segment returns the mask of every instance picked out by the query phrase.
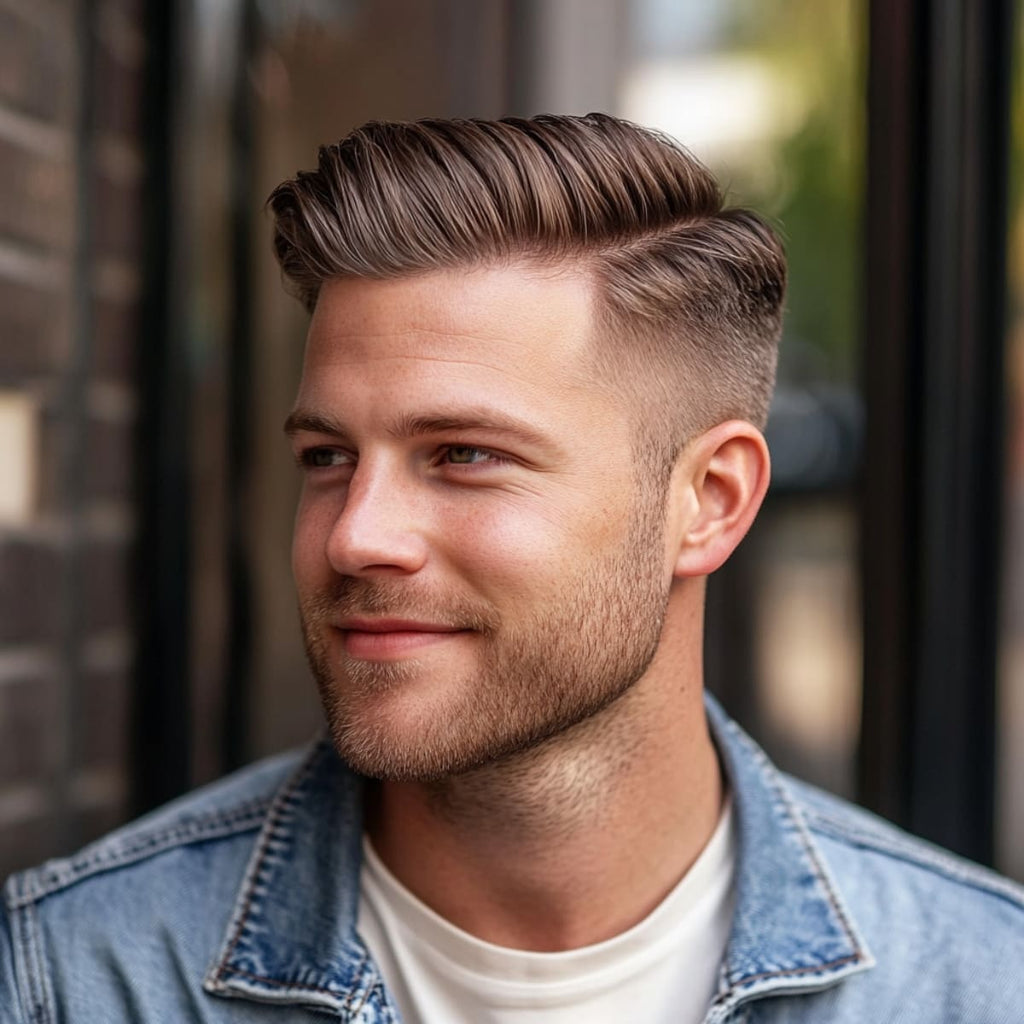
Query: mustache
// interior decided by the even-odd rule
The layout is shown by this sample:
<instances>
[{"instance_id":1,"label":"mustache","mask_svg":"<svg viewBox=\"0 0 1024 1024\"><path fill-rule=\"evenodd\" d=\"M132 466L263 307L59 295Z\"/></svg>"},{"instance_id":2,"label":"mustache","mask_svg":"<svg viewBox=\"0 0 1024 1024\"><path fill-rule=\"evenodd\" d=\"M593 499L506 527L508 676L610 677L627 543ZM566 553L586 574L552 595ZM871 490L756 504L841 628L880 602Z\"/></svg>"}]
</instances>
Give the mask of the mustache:
<instances>
[{"instance_id":1,"label":"mustache","mask_svg":"<svg viewBox=\"0 0 1024 1024\"><path fill-rule=\"evenodd\" d=\"M493 633L501 623L493 608L485 602L469 598L452 590L425 586L421 583L366 580L342 576L328 589L306 596L300 600L300 614L307 625L322 624L349 617L379 616L428 621L461 629L469 629L484 633Z\"/></svg>"}]
</instances>

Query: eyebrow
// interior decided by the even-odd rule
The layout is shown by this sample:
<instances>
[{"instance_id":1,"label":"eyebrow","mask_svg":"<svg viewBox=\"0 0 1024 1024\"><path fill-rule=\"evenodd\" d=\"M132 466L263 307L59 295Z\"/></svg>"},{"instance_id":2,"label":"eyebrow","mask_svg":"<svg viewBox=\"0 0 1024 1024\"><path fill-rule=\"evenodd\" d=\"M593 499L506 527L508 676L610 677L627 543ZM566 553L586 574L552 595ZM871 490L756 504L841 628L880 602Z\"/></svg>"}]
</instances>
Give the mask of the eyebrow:
<instances>
[{"instance_id":1,"label":"eyebrow","mask_svg":"<svg viewBox=\"0 0 1024 1024\"><path fill-rule=\"evenodd\" d=\"M296 409L291 412L286 419L283 428L285 434L290 437L300 432L307 432L340 435L345 433L339 422L310 410Z\"/></svg>"},{"instance_id":2,"label":"eyebrow","mask_svg":"<svg viewBox=\"0 0 1024 1024\"><path fill-rule=\"evenodd\" d=\"M435 433L470 431L498 433L515 438L528 445L553 451L557 447L550 438L523 420L494 410L470 407L458 410L419 414L404 414L387 427L388 433L397 438L408 438ZM340 422L325 414L299 408L287 416L283 431L290 436L303 431L343 436L348 433Z\"/></svg>"}]
</instances>

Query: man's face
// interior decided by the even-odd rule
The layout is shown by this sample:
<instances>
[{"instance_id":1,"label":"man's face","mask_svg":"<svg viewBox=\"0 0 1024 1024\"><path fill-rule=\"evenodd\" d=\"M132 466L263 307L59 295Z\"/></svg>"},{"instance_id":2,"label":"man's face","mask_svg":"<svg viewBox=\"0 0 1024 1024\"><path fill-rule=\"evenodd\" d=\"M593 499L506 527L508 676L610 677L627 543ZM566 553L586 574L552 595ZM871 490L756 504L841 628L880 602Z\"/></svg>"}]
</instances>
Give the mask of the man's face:
<instances>
[{"instance_id":1,"label":"man's face","mask_svg":"<svg viewBox=\"0 0 1024 1024\"><path fill-rule=\"evenodd\" d=\"M289 431L305 478L294 537L293 564L307 649L339 752L361 773L389 779L428 779L462 771L541 742L604 708L643 675L659 643L672 571L664 540L664 499L657 484L640 481L628 410L588 370L592 328L590 287L584 278L513 268L438 273L390 281L336 281L324 286L310 327L303 376Z\"/></svg>"}]
</instances>

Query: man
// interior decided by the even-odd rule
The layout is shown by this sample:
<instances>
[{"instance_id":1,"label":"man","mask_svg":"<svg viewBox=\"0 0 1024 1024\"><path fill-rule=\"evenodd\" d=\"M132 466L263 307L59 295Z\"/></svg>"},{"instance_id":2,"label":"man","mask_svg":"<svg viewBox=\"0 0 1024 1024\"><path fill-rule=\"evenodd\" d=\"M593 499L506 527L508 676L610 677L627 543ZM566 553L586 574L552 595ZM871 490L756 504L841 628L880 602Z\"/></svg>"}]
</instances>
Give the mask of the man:
<instances>
[{"instance_id":1,"label":"man","mask_svg":"<svg viewBox=\"0 0 1024 1024\"><path fill-rule=\"evenodd\" d=\"M772 387L786 271L778 239L754 213L726 209L706 169L662 137L606 116L368 125L321 153L319 167L274 190L275 253L311 317L302 382L286 428L304 479L292 556L308 654L329 721L331 742L257 766L8 884L0 973L4 1021L302 1021L333 1015L347 1021L734 1022L1016 1022L1023 1021L1024 895L1012 884L924 845L833 798L781 777L701 690L704 582L744 537L768 485L769 459L762 433Z\"/></svg>"}]
</instances>

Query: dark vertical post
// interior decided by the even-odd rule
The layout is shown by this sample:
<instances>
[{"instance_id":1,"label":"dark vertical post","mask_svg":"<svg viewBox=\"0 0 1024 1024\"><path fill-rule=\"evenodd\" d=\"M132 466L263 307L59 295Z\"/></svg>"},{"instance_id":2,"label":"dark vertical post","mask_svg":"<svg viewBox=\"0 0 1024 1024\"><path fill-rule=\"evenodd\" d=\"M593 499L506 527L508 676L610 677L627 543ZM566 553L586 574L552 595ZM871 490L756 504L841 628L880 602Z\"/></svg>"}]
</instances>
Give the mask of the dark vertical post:
<instances>
[{"instance_id":1,"label":"dark vertical post","mask_svg":"<svg viewBox=\"0 0 1024 1024\"><path fill-rule=\"evenodd\" d=\"M912 635L916 612L916 547L906 543L916 516L915 446L914 427L918 419L915 357L919 355L921 271L918 247L922 220L920 187L923 142L919 114L923 100L920 3L915 0L893 0L888 4L876 1L870 5L869 38L864 371L866 416L861 525L864 658L863 711L859 765L859 796L864 803L893 820L907 821L909 756L906 743L912 711Z\"/></svg>"},{"instance_id":2,"label":"dark vertical post","mask_svg":"<svg viewBox=\"0 0 1024 1024\"><path fill-rule=\"evenodd\" d=\"M61 666L60 679L63 713L56 723L60 756L53 786L53 808L58 849L71 850L83 840L71 796L72 773L78 760L78 728L82 683L82 647L84 639L84 530L86 498L88 415L86 404L95 328L94 305L94 212L97 49L95 0L85 0L79 5L75 26L80 65L75 142L76 184L76 233L72 294L74 324L72 345L62 380L60 403L62 424L59 447L62 513L68 530L61 585L55 597L55 611L61 625Z\"/></svg>"},{"instance_id":3,"label":"dark vertical post","mask_svg":"<svg viewBox=\"0 0 1024 1024\"><path fill-rule=\"evenodd\" d=\"M190 784L189 713L189 623L188 614L190 543L188 368L186 349L178 329L178 310L174 298L175 205L174 124L178 4L169 2L145 5L147 56L144 87L146 168L143 225L143 289L139 347L139 413L136 476L138 492L138 531L136 551L136 610L137 638L133 750L133 803L139 812L182 792Z\"/></svg>"},{"instance_id":4,"label":"dark vertical post","mask_svg":"<svg viewBox=\"0 0 1024 1024\"><path fill-rule=\"evenodd\" d=\"M876 0L871 4L865 366L866 435L862 522L865 667L860 783L863 802L917 832L983 862L992 859L997 601L1002 462L1002 381L1009 75L1011 24L1010 0L974 4L968 0Z\"/></svg>"},{"instance_id":5,"label":"dark vertical post","mask_svg":"<svg viewBox=\"0 0 1024 1024\"><path fill-rule=\"evenodd\" d=\"M252 328L252 218L257 210L253 183L254 153L254 115L250 73L258 41L258 14L254 0L241 0L239 36L231 103L230 202L231 304L227 367L228 408L225 464L227 468L225 539L228 610L224 687L223 752L225 770L235 769L247 760L247 740L251 699L252 613L251 604L252 580L247 551L247 490L251 468Z\"/></svg>"}]
</instances>

